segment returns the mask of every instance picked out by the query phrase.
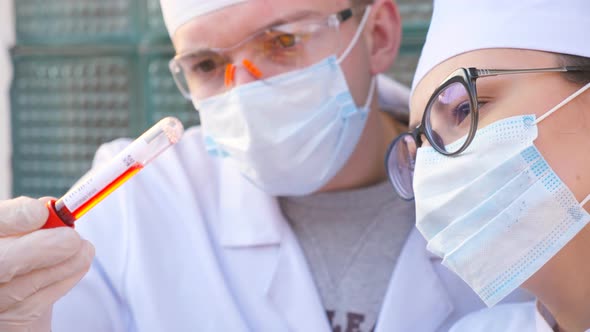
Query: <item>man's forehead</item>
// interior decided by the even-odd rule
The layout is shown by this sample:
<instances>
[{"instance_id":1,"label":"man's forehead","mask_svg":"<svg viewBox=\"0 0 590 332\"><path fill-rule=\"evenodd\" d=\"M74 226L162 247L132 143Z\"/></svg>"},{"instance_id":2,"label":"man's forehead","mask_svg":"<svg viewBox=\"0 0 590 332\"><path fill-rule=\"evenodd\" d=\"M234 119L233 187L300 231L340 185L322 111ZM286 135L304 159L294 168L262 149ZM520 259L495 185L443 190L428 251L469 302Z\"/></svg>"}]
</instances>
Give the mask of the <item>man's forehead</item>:
<instances>
[{"instance_id":1,"label":"man's forehead","mask_svg":"<svg viewBox=\"0 0 590 332\"><path fill-rule=\"evenodd\" d=\"M228 47L233 45L249 35L270 25L298 19L304 16L320 16L332 13L347 8L350 0L324 0L320 1L314 0L250 0L212 12L205 15L195 17L179 28L173 36L174 45L178 53L200 48L223 47Z\"/></svg>"}]
</instances>

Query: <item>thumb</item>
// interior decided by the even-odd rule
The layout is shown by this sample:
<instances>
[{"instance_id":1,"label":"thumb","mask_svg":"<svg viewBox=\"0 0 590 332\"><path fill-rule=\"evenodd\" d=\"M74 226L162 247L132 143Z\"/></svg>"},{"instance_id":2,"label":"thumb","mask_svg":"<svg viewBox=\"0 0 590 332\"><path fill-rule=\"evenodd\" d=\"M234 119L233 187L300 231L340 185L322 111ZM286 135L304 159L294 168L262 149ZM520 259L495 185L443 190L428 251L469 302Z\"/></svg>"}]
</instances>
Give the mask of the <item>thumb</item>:
<instances>
[{"instance_id":1,"label":"thumb","mask_svg":"<svg viewBox=\"0 0 590 332\"><path fill-rule=\"evenodd\" d=\"M42 227L49 215L47 209L42 201L27 197L19 197L15 199L0 201L0 237L9 236L32 232Z\"/></svg>"}]
</instances>

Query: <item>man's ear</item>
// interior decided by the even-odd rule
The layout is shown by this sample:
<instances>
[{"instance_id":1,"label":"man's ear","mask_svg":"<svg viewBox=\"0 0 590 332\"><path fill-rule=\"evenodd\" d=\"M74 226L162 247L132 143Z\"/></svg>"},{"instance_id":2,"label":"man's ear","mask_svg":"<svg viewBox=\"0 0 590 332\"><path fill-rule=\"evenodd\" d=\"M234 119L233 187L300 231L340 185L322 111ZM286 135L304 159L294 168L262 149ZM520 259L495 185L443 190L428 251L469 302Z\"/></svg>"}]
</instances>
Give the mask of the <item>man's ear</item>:
<instances>
[{"instance_id":1,"label":"man's ear","mask_svg":"<svg viewBox=\"0 0 590 332\"><path fill-rule=\"evenodd\" d=\"M370 54L371 72L373 75L388 71L394 62L398 54L401 42L402 34L402 24L397 5L391 0L375 0L370 15L369 21L367 25L366 36Z\"/></svg>"}]
</instances>

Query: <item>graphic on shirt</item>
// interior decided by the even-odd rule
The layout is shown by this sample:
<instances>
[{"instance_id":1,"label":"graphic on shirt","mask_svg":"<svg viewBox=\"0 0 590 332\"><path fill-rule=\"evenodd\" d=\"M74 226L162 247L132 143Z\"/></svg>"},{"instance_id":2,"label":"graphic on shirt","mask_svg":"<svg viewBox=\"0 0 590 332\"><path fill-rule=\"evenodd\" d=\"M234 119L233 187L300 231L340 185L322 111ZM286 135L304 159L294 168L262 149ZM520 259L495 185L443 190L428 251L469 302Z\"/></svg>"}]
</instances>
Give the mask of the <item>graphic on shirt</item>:
<instances>
[{"instance_id":1,"label":"graphic on shirt","mask_svg":"<svg viewBox=\"0 0 590 332\"><path fill-rule=\"evenodd\" d=\"M310 271L318 291L319 298L326 311L333 332L370 332L374 330L385 295L391 279L395 264L414 222L414 209L412 204L398 198L391 189L389 183L385 182L369 187L355 190L331 193L323 193L300 197L286 197L279 200L282 211L291 225L309 265Z\"/></svg>"},{"instance_id":2,"label":"graphic on shirt","mask_svg":"<svg viewBox=\"0 0 590 332\"><path fill-rule=\"evenodd\" d=\"M375 328L374 324L370 330L362 326L365 321L365 315L357 313L351 312L346 313L346 317L344 325L334 322L334 318L337 313L331 310L327 310L326 312L331 326L332 332L374 332Z\"/></svg>"}]
</instances>

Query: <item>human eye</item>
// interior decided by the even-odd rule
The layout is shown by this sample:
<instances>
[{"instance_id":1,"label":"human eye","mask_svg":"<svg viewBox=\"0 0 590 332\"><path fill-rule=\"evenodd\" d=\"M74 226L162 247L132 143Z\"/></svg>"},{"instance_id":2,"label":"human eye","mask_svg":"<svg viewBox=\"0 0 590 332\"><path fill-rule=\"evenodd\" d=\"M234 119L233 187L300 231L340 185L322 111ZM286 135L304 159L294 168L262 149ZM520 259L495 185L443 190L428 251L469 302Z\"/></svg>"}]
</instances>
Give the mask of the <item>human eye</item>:
<instances>
[{"instance_id":1,"label":"human eye","mask_svg":"<svg viewBox=\"0 0 590 332\"><path fill-rule=\"evenodd\" d=\"M263 42L265 50L274 52L291 51L297 48L301 39L299 35L295 33L278 31L274 31L270 30L265 36L264 42Z\"/></svg>"},{"instance_id":2,"label":"human eye","mask_svg":"<svg viewBox=\"0 0 590 332\"><path fill-rule=\"evenodd\" d=\"M305 49L302 42L303 40L297 32L285 31L273 29L266 31L261 40L259 40L259 45L261 52L265 57L268 60L274 65L292 65L294 61L298 61L305 53Z\"/></svg>"},{"instance_id":3,"label":"human eye","mask_svg":"<svg viewBox=\"0 0 590 332\"><path fill-rule=\"evenodd\" d=\"M198 59L192 62L189 68L192 73L207 73L215 71L217 69L217 65L216 61L212 58L201 58L203 59Z\"/></svg>"},{"instance_id":4,"label":"human eye","mask_svg":"<svg viewBox=\"0 0 590 332\"><path fill-rule=\"evenodd\" d=\"M281 33L276 35L273 39L273 43L278 47L283 48L290 48L296 46L297 42L297 37L295 34L289 33Z\"/></svg>"},{"instance_id":5,"label":"human eye","mask_svg":"<svg viewBox=\"0 0 590 332\"><path fill-rule=\"evenodd\" d=\"M447 126L456 127L460 126L471 115L471 108L470 95L463 84L457 82L447 85L440 91L438 93L434 99L432 106L432 116L434 116L436 121L443 121Z\"/></svg>"},{"instance_id":6,"label":"human eye","mask_svg":"<svg viewBox=\"0 0 590 332\"><path fill-rule=\"evenodd\" d=\"M221 62L219 56L211 54L204 54L200 55L191 55L182 60L182 66L185 72L189 75L206 75L214 72L218 70L221 66Z\"/></svg>"},{"instance_id":7,"label":"human eye","mask_svg":"<svg viewBox=\"0 0 590 332\"><path fill-rule=\"evenodd\" d=\"M452 108L451 113L452 118L455 125L459 125L470 115L471 111L471 107L469 101L465 100Z\"/></svg>"}]
</instances>

